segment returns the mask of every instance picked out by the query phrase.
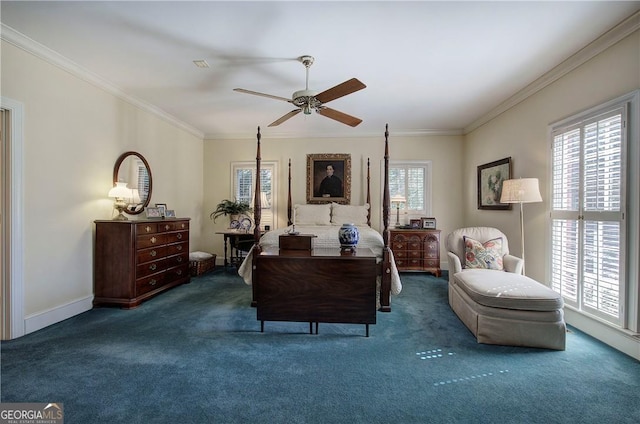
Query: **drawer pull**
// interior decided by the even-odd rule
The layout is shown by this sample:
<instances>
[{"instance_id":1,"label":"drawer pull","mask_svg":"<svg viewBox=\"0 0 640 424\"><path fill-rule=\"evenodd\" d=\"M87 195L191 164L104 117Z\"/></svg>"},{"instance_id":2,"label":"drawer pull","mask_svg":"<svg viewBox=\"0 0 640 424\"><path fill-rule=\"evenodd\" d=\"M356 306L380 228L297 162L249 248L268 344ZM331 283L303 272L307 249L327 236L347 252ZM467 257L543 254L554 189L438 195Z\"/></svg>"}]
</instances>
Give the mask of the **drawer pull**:
<instances>
[{"instance_id":1,"label":"drawer pull","mask_svg":"<svg viewBox=\"0 0 640 424\"><path fill-rule=\"evenodd\" d=\"M145 229L146 232L150 232L151 231L151 227L150 226L146 226Z\"/></svg>"},{"instance_id":2,"label":"drawer pull","mask_svg":"<svg viewBox=\"0 0 640 424\"><path fill-rule=\"evenodd\" d=\"M157 283L158 282L154 279L153 279L149 281L149 283L151 286L155 286Z\"/></svg>"},{"instance_id":3,"label":"drawer pull","mask_svg":"<svg viewBox=\"0 0 640 424\"><path fill-rule=\"evenodd\" d=\"M157 252L155 250L151 250L153 251L150 251L150 256L153 257L157 256Z\"/></svg>"},{"instance_id":4,"label":"drawer pull","mask_svg":"<svg viewBox=\"0 0 640 424\"><path fill-rule=\"evenodd\" d=\"M179 251L181 251L183 248L183 246L181 245L179 245L175 248Z\"/></svg>"},{"instance_id":5,"label":"drawer pull","mask_svg":"<svg viewBox=\"0 0 640 424\"><path fill-rule=\"evenodd\" d=\"M177 260L178 263L180 263L184 260L183 259L182 257L178 257Z\"/></svg>"},{"instance_id":6,"label":"drawer pull","mask_svg":"<svg viewBox=\"0 0 640 424\"><path fill-rule=\"evenodd\" d=\"M149 267L149 269L153 271L154 270L157 268L157 264L153 263L155 264L151 264Z\"/></svg>"},{"instance_id":7,"label":"drawer pull","mask_svg":"<svg viewBox=\"0 0 640 424\"><path fill-rule=\"evenodd\" d=\"M165 226L165 231L167 231L171 228L170 227L167 223Z\"/></svg>"},{"instance_id":8,"label":"drawer pull","mask_svg":"<svg viewBox=\"0 0 640 424\"><path fill-rule=\"evenodd\" d=\"M182 230L183 229L187 226L183 223L181 225Z\"/></svg>"},{"instance_id":9,"label":"drawer pull","mask_svg":"<svg viewBox=\"0 0 640 424\"><path fill-rule=\"evenodd\" d=\"M151 243L155 243L157 242L157 238L155 236L150 239Z\"/></svg>"},{"instance_id":10,"label":"drawer pull","mask_svg":"<svg viewBox=\"0 0 640 424\"><path fill-rule=\"evenodd\" d=\"M177 270L176 273L178 276L182 275L182 270Z\"/></svg>"},{"instance_id":11,"label":"drawer pull","mask_svg":"<svg viewBox=\"0 0 640 424\"><path fill-rule=\"evenodd\" d=\"M182 238L182 234L180 233L178 233L176 237L177 237L178 240L181 240Z\"/></svg>"}]
</instances>

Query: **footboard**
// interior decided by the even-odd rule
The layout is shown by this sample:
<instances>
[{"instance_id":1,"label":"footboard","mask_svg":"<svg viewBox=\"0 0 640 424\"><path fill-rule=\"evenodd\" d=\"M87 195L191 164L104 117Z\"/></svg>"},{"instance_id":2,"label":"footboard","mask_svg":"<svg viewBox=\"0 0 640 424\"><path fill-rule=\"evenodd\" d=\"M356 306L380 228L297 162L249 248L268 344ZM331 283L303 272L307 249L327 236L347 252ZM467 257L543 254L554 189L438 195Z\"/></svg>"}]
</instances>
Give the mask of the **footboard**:
<instances>
[{"instance_id":1,"label":"footboard","mask_svg":"<svg viewBox=\"0 0 640 424\"><path fill-rule=\"evenodd\" d=\"M270 250L264 251L257 257L254 282L257 305L257 318L263 325L265 321L288 321L316 323L344 323L369 325L376 323L376 279L378 267L375 256L370 249L360 249L355 253L346 255L334 250L316 249L312 251L286 251Z\"/></svg>"}]
</instances>

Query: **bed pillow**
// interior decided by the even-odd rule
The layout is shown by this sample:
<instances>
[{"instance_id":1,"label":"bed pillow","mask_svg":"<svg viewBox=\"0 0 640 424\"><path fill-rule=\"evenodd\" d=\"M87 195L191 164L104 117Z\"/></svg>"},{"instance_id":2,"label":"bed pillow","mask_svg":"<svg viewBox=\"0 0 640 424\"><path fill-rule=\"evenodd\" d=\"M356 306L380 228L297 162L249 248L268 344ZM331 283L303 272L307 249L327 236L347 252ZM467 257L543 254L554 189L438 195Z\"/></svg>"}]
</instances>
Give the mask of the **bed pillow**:
<instances>
[{"instance_id":1,"label":"bed pillow","mask_svg":"<svg viewBox=\"0 0 640 424\"><path fill-rule=\"evenodd\" d=\"M294 207L294 220L295 224L300 226L307 225L315 226L318 225L330 225L331 213L331 205L327 203L327 204L318 205L300 204L296 204Z\"/></svg>"},{"instance_id":2,"label":"bed pillow","mask_svg":"<svg viewBox=\"0 0 640 424\"><path fill-rule=\"evenodd\" d=\"M367 225L367 218L369 207L369 203L362 206L344 205L333 203L331 205L332 210L331 217L331 223L335 225L341 225L345 223L352 223L356 225Z\"/></svg>"},{"instance_id":3,"label":"bed pillow","mask_svg":"<svg viewBox=\"0 0 640 424\"><path fill-rule=\"evenodd\" d=\"M465 268L474 268L498 270L503 270L503 250L502 246L503 242L502 236L482 243L470 237L465 236L463 237L465 248Z\"/></svg>"}]
</instances>

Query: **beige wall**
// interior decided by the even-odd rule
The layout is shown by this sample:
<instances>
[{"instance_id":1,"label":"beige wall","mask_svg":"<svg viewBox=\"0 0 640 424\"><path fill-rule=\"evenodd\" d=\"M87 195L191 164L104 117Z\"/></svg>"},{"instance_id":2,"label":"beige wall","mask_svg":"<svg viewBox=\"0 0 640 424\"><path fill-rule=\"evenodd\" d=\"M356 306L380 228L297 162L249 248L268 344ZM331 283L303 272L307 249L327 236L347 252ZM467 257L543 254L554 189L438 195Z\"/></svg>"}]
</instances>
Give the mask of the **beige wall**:
<instances>
[{"instance_id":1,"label":"beige wall","mask_svg":"<svg viewBox=\"0 0 640 424\"><path fill-rule=\"evenodd\" d=\"M381 216L381 166L384 155L384 124L381 124L380 137L342 139L338 140L323 138L301 140L293 139L270 139L267 132L262 134L261 145L261 156L263 161L277 161L279 166L278 187L279 203L277 213L280 227L286 226L287 187L288 183L288 159L292 159L292 203L306 203L306 155L313 153L347 153L351 155L352 167L352 204L363 204L366 199L366 168L367 158L371 159L371 176L372 226L380 230ZM462 157L463 136L434 136L410 137L394 136L392 123L390 123L389 147L391 160L431 160L433 164L433 214L437 219L438 227L445 233L463 224L462 195L462 174L459 170ZM223 199L232 197L230 177L230 161L255 161L256 142L254 138L247 140L206 140L204 150L204 199L205 217L214 209L216 204ZM228 227L228 220L218 219L215 223L208 219L204 224L207 249L221 257L223 253L222 237L214 233ZM390 219L390 224L395 223L395 216Z\"/></svg>"},{"instance_id":2,"label":"beige wall","mask_svg":"<svg viewBox=\"0 0 640 424\"><path fill-rule=\"evenodd\" d=\"M112 217L112 202L106 195L111 186L114 163L121 153L131 150L141 153L149 162L153 178L152 202L167 203L179 216L192 217L191 245L199 248L202 219L202 140L195 136L110 94L103 90L6 42L2 42L2 96L24 104L23 188L24 206L24 286L26 319L47 324L47 313L75 304L86 305L93 295L93 221Z\"/></svg>"},{"instance_id":3,"label":"beige wall","mask_svg":"<svg viewBox=\"0 0 640 424\"><path fill-rule=\"evenodd\" d=\"M465 220L466 225L485 225L500 227L509 238L511 251L517 255L521 254L519 208L516 204L512 211L494 211L478 210L476 196L476 171L478 165L506 157L512 157L514 177L539 177L543 203L524 204L527 274L538 281L546 281L548 262L548 233L550 145L548 138L548 125L563 118L628 93L640 87L640 31L633 34L488 123L467 135L465 142L464 182Z\"/></svg>"}]
</instances>

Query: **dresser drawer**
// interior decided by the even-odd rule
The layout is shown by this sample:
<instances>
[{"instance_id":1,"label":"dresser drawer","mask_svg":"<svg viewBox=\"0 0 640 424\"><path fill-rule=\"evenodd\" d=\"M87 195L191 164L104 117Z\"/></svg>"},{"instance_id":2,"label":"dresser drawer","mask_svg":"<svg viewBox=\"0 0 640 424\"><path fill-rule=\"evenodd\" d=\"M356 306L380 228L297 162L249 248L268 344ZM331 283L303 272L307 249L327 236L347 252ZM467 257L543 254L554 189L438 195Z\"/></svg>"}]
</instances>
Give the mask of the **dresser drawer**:
<instances>
[{"instance_id":1,"label":"dresser drawer","mask_svg":"<svg viewBox=\"0 0 640 424\"><path fill-rule=\"evenodd\" d=\"M142 264L137 265L136 272L136 278L146 277L146 276L160 272L166 270L167 266L167 258L163 258L151 262L147 262Z\"/></svg>"},{"instance_id":2,"label":"dresser drawer","mask_svg":"<svg viewBox=\"0 0 640 424\"><path fill-rule=\"evenodd\" d=\"M184 264L188 264L188 252L184 252L183 254L176 255L167 257L165 260L165 268L170 268L183 265Z\"/></svg>"},{"instance_id":3,"label":"dresser drawer","mask_svg":"<svg viewBox=\"0 0 640 424\"><path fill-rule=\"evenodd\" d=\"M137 237L137 248L142 249L156 246L160 246L166 244L167 234L157 233L155 234L141 235Z\"/></svg>"},{"instance_id":4,"label":"dresser drawer","mask_svg":"<svg viewBox=\"0 0 640 424\"><path fill-rule=\"evenodd\" d=\"M189 267L188 262L186 263L181 265L177 267L171 268L166 271L167 279L169 281L173 281L189 276Z\"/></svg>"},{"instance_id":5,"label":"dresser drawer","mask_svg":"<svg viewBox=\"0 0 640 424\"><path fill-rule=\"evenodd\" d=\"M141 224L136 224L136 233L139 235L156 233L158 231L157 224L158 223L139 223Z\"/></svg>"},{"instance_id":6,"label":"dresser drawer","mask_svg":"<svg viewBox=\"0 0 640 424\"><path fill-rule=\"evenodd\" d=\"M136 297L161 287L166 284L167 278L167 273L163 271L143 278L136 279Z\"/></svg>"},{"instance_id":7,"label":"dresser drawer","mask_svg":"<svg viewBox=\"0 0 640 424\"><path fill-rule=\"evenodd\" d=\"M411 250L407 251L407 256L409 260L423 259L422 258L422 251L418 250Z\"/></svg>"},{"instance_id":8,"label":"dresser drawer","mask_svg":"<svg viewBox=\"0 0 640 424\"><path fill-rule=\"evenodd\" d=\"M166 243L173 243L185 241L188 241L189 235L188 231L181 231L177 232L172 232L165 234L166 239Z\"/></svg>"},{"instance_id":9,"label":"dresser drawer","mask_svg":"<svg viewBox=\"0 0 640 424\"><path fill-rule=\"evenodd\" d=\"M188 242L183 242L181 243L176 243L167 245L166 248L167 256L169 256L182 253L188 253Z\"/></svg>"},{"instance_id":10,"label":"dresser drawer","mask_svg":"<svg viewBox=\"0 0 640 424\"><path fill-rule=\"evenodd\" d=\"M179 222L165 221L158 224L159 231L167 232L172 231L185 231L189 229L189 223L180 221Z\"/></svg>"},{"instance_id":11,"label":"dresser drawer","mask_svg":"<svg viewBox=\"0 0 640 424\"><path fill-rule=\"evenodd\" d=\"M163 246L157 246L159 247L154 247L143 249L137 251L137 264L140 264L156 260L163 257L167 255L167 248Z\"/></svg>"}]
</instances>

